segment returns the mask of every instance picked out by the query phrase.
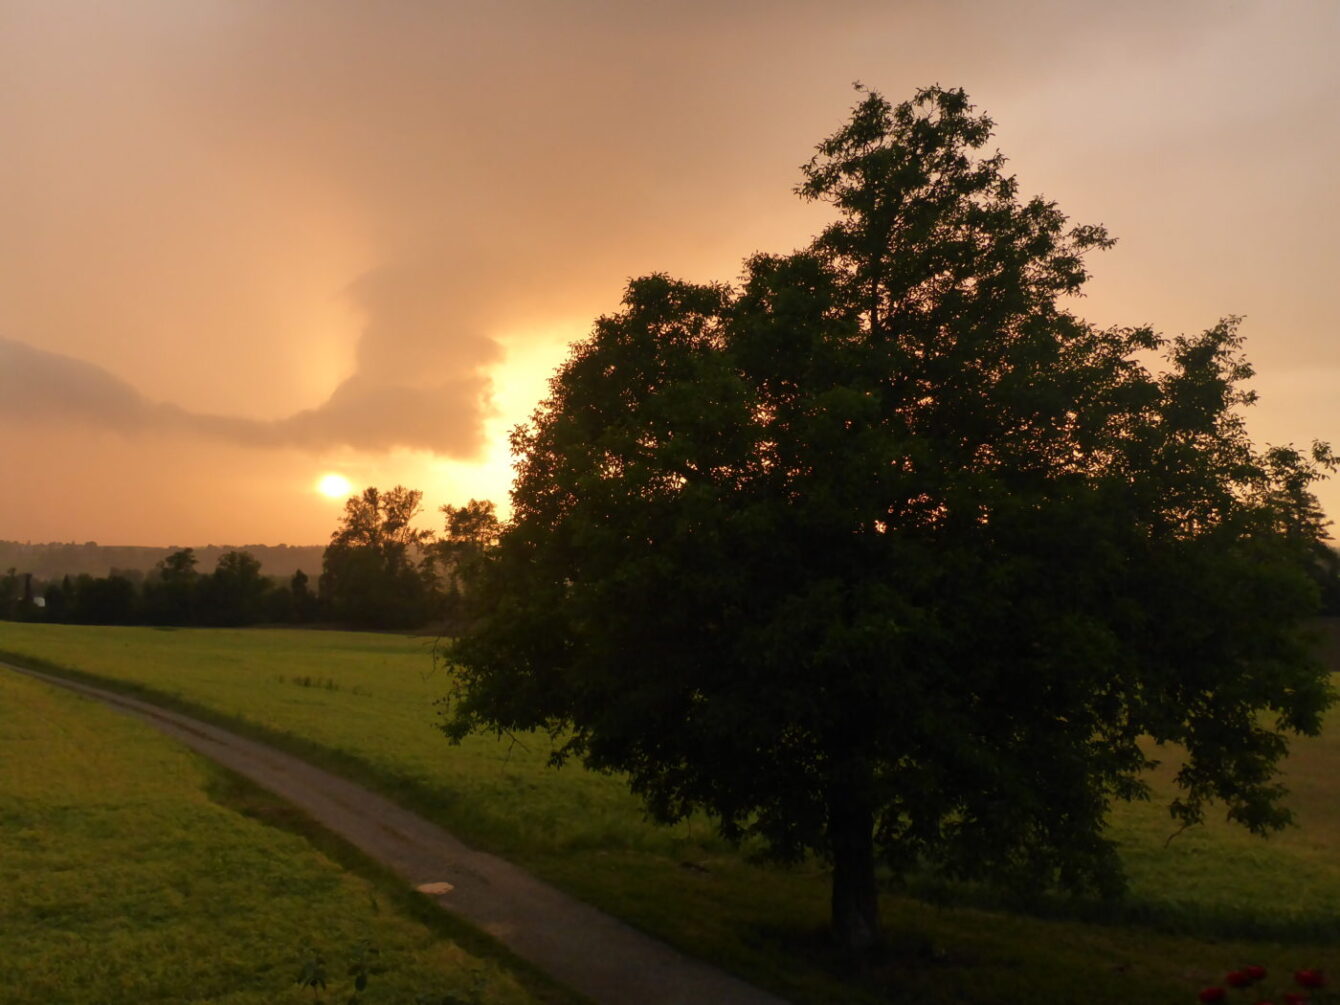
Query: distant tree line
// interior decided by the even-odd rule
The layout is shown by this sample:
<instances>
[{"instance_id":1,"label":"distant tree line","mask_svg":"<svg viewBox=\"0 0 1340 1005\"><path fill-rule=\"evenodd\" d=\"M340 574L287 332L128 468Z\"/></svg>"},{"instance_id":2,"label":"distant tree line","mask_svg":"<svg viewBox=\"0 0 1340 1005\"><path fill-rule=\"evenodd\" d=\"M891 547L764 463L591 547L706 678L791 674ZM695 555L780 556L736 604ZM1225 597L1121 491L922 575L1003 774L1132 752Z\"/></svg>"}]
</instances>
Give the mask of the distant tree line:
<instances>
[{"instance_id":1,"label":"distant tree line","mask_svg":"<svg viewBox=\"0 0 1340 1005\"><path fill-rule=\"evenodd\" d=\"M48 578L10 566L0 580L0 619L81 624L191 626L229 626L324 623L353 628L416 629L434 625L450 631L463 622L470 585L489 549L497 542L501 528L492 502L471 499L464 507L443 506L444 528L440 535L412 526L421 509L422 492L398 486L386 492L371 487L350 499L322 559L322 569L315 587L301 568L289 576L263 575L261 562L247 550L224 551L212 573L201 573L195 548L172 551L149 571L113 568L104 578L85 573ZM1340 551L1326 545L1318 548L1311 572L1319 590L1323 616L1340 616Z\"/></svg>"},{"instance_id":2,"label":"distant tree line","mask_svg":"<svg viewBox=\"0 0 1340 1005\"><path fill-rule=\"evenodd\" d=\"M444 526L440 535L412 526L421 509L422 492L398 486L385 492L371 486L350 499L322 559L322 569L315 587L301 568L289 576L263 575L261 562L247 550L224 551L212 573L200 573L195 548L172 551L149 571L113 568L105 578L84 573L47 578L11 566L0 579L0 619L81 624L192 626L229 626L324 623L353 628L414 629L435 626L451 631L464 621L470 585L489 549L497 542L501 528L492 502L471 499L464 507L443 506ZM1340 617L1340 550L1325 545L1317 549L1311 573L1319 589L1322 615Z\"/></svg>"},{"instance_id":3,"label":"distant tree line","mask_svg":"<svg viewBox=\"0 0 1340 1005\"><path fill-rule=\"evenodd\" d=\"M173 550L149 570L113 568L106 577L84 573L48 578L13 566L0 578L0 619L78 624L192 626L327 623L356 628L413 629L436 625L449 628L462 617L464 593L485 550L499 535L492 502L472 500L464 507L442 506L446 524L441 536L412 525L420 510L422 493L399 486L385 492L372 487L347 501L342 519L322 557L322 568L316 585L301 568L289 576L265 576L261 562L246 549L222 552L212 572L201 572L195 548Z\"/></svg>"},{"instance_id":4,"label":"distant tree line","mask_svg":"<svg viewBox=\"0 0 1340 1005\"><path fill-rule=\"evenodd\" d=\"M158 547L99 544L95 541L77 542L37 542L0 539L0 570L15 568L45 582L58 581L66 575L75 576L84 573L97 577L107 577L112 571L137 571L147 574L170 553L180 550L182 546ZM311 572L320 566L323 549L322 545L207 544L193 546L199 569L212 569L225 553L245 550L260 562L267 575L286 579L299 569Z\"/></svg>"},{"instance_id":5,"label":"distant tree line","mask_svg":"<svg viewBox=\"0 0 1340 1005\"><path fill-rule=\"evenodd\" d=\"M149 571L113 569L109 575L100 578L86 573L46 580L10 568L0 581L0 615L6 619L79 624L191 626L237 626L261 623L299 623L318 619L319 603L309 587L309 578L300 570L289 578L262 576L260 562L246 551L231 551L221 555L212 573L200 573L194 549L186 548L171 553Z\"/></svg>"}]
</instances>

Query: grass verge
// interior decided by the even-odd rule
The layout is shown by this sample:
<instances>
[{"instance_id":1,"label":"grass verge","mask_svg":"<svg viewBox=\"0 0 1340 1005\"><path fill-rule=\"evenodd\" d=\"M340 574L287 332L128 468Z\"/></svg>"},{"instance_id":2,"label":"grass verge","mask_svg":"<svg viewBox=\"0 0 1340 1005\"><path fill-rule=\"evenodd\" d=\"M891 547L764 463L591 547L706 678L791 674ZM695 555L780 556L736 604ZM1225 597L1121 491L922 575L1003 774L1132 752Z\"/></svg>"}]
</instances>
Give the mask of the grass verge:
<instances>
[{"instance_id":1,"label":"grass verge","mask_svg":"<svg viewBox=\"0 0 1340 1005\"><path fill-rule=\"evenodd\" d=\"M1297 745L1287 769L1303 827L1266 843L1224 825L1201 828L1163 846L1171 827L1156 806L1119 807L1112 824L1132 875L1132 896L1117 906L1039 898L1028 904L1002 902L989 892L917 879L905 895L887 894L883 904L893 947L886 960L858 971L829 953L822 935L827 906L826 872L820 868L771 869L753 864L719 843L702 820L669 830L648 824L618 778L544 768L544 743L523 738L521 748L480 736L450 748L436 730L432 702L449 684L442 671L433 672L423 639L330 632L113 629L15 625L0 644L17 660L133 693L274 744L383 792L481 847L506 855L584 899L796 1001L1018 1001L1023 996L1098 1002L1185 1001L1201 983L1249 959L1274 967L1337 966L1334 942L1340 935L1340 869L1331 850L1340 843L1340 786L1333 769L1340 759L1334 732Z\"/></svg>"},{"instance_id":2,"label":"grass verge","mask_svg":"<svg viewBox=\"0 0 1340 1005\"><path fill-rule=\"evenodd\" d=\"M251 1005L312 1001L295 981L308 952L322 953L330 963L331 991L347 987L343 969L363 943L375 946L380 967L360 1001L370 1004L413 1001L420 994L498 1005L576 1001L512 960L486 937L467 929L420 897L418 905L312 824L296 819L287 808L141 724L90 701L17 675L0 673L0 971L5 1003L212 1002Z\"/></svg>"}]
</instances>

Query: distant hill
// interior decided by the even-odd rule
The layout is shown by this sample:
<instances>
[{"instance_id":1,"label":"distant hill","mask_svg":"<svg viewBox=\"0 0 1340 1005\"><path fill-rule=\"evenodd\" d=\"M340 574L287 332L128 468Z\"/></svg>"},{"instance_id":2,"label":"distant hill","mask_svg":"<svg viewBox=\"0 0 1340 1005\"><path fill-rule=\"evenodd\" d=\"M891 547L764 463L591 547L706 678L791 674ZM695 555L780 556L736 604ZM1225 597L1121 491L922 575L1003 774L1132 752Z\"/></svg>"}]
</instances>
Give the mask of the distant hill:
<instances>
[{"instance_id":1,"label":"distant hill","mask_svg":"<svg viewBox=\"0 0 1340 1005\"><path fill-rule=\"evenodd\" d=\"M146 571L180 547L105 546L95 543L29 543L0 540L0 574L13 567L20 573L30 573L38 580L49 580L86 573L100 577L108 576L113 569ZM299 568L315 581L321 570L324 545L299 546L250 544L237 546L212 544L194 547L198 572L208 573L213 571L220 556L234 550L246 551L260 562L263 575L290 578Z\"/></svg>"}]
</instances>

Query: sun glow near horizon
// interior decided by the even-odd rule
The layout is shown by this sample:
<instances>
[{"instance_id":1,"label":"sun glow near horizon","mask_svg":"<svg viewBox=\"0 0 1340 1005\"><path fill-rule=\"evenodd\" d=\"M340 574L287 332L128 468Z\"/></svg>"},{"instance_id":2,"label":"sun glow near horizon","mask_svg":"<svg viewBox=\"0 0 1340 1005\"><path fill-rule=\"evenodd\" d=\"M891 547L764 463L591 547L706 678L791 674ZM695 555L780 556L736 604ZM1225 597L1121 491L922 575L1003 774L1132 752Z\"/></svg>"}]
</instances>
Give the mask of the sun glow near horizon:
<instances>
[{"instance_id":1,"label":"sun glow near horizon","mask_svg":"<svg viewBox=\"0 0 1340 1005\"><path fill-rule=\"evenodd\" d=\"M330 499L345 499L352 493L352 484L346 477L334 472L322 475L316 482L314 486L316 492Z\"/></svg>"}]
</instances>

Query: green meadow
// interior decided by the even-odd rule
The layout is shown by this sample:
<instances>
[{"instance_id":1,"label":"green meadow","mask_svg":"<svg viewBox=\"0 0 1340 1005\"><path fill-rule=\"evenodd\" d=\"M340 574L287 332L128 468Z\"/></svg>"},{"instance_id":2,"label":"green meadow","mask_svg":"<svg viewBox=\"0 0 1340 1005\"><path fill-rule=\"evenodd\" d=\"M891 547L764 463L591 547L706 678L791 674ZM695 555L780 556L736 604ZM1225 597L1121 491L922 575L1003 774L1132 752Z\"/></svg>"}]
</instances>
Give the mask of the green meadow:
<instances>
[{"instance_id":1,"label":"green meadow","mask_svg":"<svg viewBox=\"0 0 1340 1005\"><path fill-rule=\"evenodd\" d=\"M824 948L828 876L820 864L783 869L760 864L719 842L704 819L665 829L649 823L619 778L546 766L546 738L478 736L455 748L436 729L449 671L432 660L432 639L317 631L114 628L8 624L0 632L0 650L15 661L94 676L260 736L376 787L484 848L496 851L614 914L798 1002L1017 1002L1028 998L1096 1003L1185 1002L1228 969L1255 961L1278 973L1307 966L1340 971L1340 736L1336 709L1323 736L1295 742L1285 777L1300 826L1263 841L1217 819L1175 837L1166 810L1171 768L1155 773L1153 803L1118 806L1110 823L1130 872L1131 894L1118 905L1039 898L1028 903L1006 902L990 892L919 877L885 895L883 910L892 945L885 960L853 975ZM148 877L141 885L144 917L132 916L129 928L150 924L150 905L169 915L182 899L168 877ZM129 755L149 743L163 764L171 744L108 733L110 750ZM260 826L246 832L243 844L298 839ZM247 907L228 908L229 928L252 928ZM22 741L37 747L43 730L25 724ZM0 867L6 885L18 881L6 858ZM41 890L48 867L39 867L29 881ZM33 934L37 956L48 948Z\"/></svg>"},{"instance_id":2,"label":"green meadow","mask_svg":"<svg viewBox=\"0 0 1340 1005\"><path fill-rule=\"evenodd\" d=\"M363 950L368 964L385 969L370 976L364 1003L413 1001L416 995L457 995L462 1001L518 1004L540 1001L498 961L476 956L445 934L442 925L416 919L404 905L413 895L391 892L331 860L300 834L264 822L283 807L138 722L98 704L15 674L0 671L0 998L11 1005L61 1003L224 1002L236 1005L311 1002L295 979L314 952L325 957L332 999L345 1002L352 990L346 971Z\"/></svg>"}]
</instances>

